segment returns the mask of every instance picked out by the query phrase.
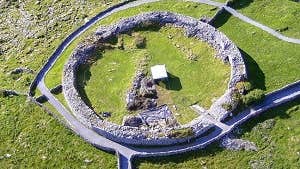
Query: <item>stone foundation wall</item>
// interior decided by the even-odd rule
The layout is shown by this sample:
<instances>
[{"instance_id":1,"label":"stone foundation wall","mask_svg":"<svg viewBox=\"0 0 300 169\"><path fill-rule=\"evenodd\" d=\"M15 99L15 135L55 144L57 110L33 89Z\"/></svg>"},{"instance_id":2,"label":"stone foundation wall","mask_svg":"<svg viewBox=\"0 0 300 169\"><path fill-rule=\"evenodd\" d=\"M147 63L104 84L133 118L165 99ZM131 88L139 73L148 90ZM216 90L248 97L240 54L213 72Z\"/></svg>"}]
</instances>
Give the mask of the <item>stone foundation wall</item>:
<instances>
[{"instance_id":1,"label":"stone foundation wall","mask_svg":"<svg viewBox=\"0 0 300 169\"><path fill-rule=\"evenodd\" d=\"M187 37L194 37L211 45L217 52L216 57L223 61L231 65L231 77L228 86L229 89L235 86L236 83L246 78L246 71L243 59L238 49L225 35L206 23L201 22L193 18L168 12L153 12L149 13L146 13L122 20L116 24L106 27L100 27L96 32L93 43L85 43L78 46L64 67L63 80L63 92L66 99L75 116L85 125L102 135L112 140L129 144L146 145L168 145L186 142L187 141L202 134L213 127L214 125L198 118L183 127L191 127L195 134L194 136L185 138L171 138L163 137L158 133L154 133L148 128L144 129L140 128L126 126L122 126L109 122L103 120L88 106L85 103L81 98L76 88L76 74L79 65L84 64L91 55L97 48L97 43L105 42L109 38L129 31L136 27L141 26L149 22L158 24L162 26L166 24L170 24L176 27L183 28ZM165 129L165 131L172 130L169 128Z\"/></svg>"}]
</instances>

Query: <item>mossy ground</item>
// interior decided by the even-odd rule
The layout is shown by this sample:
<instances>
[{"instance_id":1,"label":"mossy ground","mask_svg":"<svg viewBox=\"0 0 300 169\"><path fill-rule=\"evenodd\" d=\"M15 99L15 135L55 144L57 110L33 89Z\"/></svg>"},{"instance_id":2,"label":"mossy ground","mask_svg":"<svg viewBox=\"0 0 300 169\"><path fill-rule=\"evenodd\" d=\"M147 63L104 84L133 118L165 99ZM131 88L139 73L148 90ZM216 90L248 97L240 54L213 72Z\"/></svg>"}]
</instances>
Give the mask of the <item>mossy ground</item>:
<instances>
[{"instance_id":1,"label":"mossy ground","mask_svg":"<svg viewBox=\"0 0 300 169\"><path fill-rule=\"evenodd\" d=\"M0 87L6 89L13 88L17 90L26 92L35 75L43 65L51 54L67 35L71 33L98 12L108 7L109 5L117 2L117 0L104 0L100 1L96 0L79 1L75 0L69 0L53 1L49 0L37 1L26 0L21 2L17 1L2 1L0 5L0 21L1 25L0 34L0 41L1 45L0 50ZM12 76L9 72L18 67L26 67L34 71L34 74L24 73L22 75Z\"/></svg>"},{"instance_id":2,"label":"mossy ground","mask_svg":"<svg viewBox=\"0 0 300 169\"><path fill-rule=\"evenodd\" d=\"M78 168L82 167L93 168L116 168L116 157L98 150L87 144L80 138L74 135L63 127L37 106L24 104L26 99L22 97L0 99L0 157L0 166L7 168ZM300 168L299 151L300 151L299 142L300 133L298 129L300 116L299 105L299 100L269 111L241 126L244 132L240 136L258 144L259 152L248 152L242 151L234 152L223 149L214 144L205 149L180 156L151 159L140 161L136 165L140 168L245 168L251 168L251 163L259 162L260 168ZM219 29L227 35L242 50L248 65L251 79L256 87L271 91L300 79L299 70L300 65L299 54L299 45L292 44L281 41L264 32L259 29L232 17L219 18ZM11 88L27 91L27 79L31 80L33 75L22 75L21 80L16 81L8 76L8 72L13 69L22 65L27 66L37 71L42 65L65 36L85 21L82 20L76 24L72 24L65 21L59 21L62 29L52 30L47 37L37 40L20 37L25 40L25 48L8 43L9 52L5 52L7 48L2 44L1 49L0 69L1 68L0 81L2 88ZM287 26L287 24L271 26L285 19L290 18L288 24L295 25L283 34L298 37L299 29L292 29L297 27L297 16L299 12L294 12L295 8L299 7L298 3L287 0L278 1L260 0L252 4L243 6L242 13L276 29ZM212 14L216 11L210 11L213 7L198 5L194 10L194 5L183 5L179 3L164 1L165 5L159 5L161 9L171 9L198 18L203 14ZM108 24L120 18L136 14L144 10L159 9L154 5L150 5L143 8L121 12L102 23ZM269 119L275 119L275 126L267 130L260 128L258 123L262 123ZM35 11L46 14L46 10L51 5L55 8L61 8L50 3ZM6 10L2 13L11 15L17 8L9 7L15 10ZM91 13L96 13L100 4L96 3ZM65 56L67 58L77 44L73 46ZM85 158L94 160L88 164L84 162ZM265 3L269 5L257 6L252 5ZM56 35L57 38L51 43L50 39ZM67 3L74 1L62 1L56 2ZM264 21L264 17L273 18ZM287 8L294 8L291 13ZM12 154L8 159L5 154ZM59 84L61 79L55 80ZM13 30L11 27L4 30ZM32 45L34 50L30 53ZM283 7L280 2L285 3ZM249 12L246 10L260 12ZM255 19L252 15L258 16ZM263 13L267 9L268 13ZM277 13L278 10L283 12Z\"/></svg>"}]
</instances>

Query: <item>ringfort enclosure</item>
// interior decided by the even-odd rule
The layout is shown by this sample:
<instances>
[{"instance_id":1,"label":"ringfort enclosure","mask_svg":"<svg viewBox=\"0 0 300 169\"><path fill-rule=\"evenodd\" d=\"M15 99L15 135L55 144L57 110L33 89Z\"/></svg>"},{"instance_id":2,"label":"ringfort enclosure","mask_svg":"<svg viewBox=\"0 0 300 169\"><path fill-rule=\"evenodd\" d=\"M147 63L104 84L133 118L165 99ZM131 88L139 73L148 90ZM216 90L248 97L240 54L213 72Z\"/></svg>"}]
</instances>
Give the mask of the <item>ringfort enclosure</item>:
<instances>
[{"instance_id":1,"label":"ringfort enclosure","mask_svg":"<svg viewBox=\"0 0 300 169\"><path fill-rule=\"evenodd\" d=\"M1 2L1 43L0 52L1 60L0 127L0 165L9 168L140 168L300 168L300 102L299 98L300 94L300 2L290 0L184 0L79 1L63 1L26 1L22 2L8 1Z\"/></svg>"}]
</instances>

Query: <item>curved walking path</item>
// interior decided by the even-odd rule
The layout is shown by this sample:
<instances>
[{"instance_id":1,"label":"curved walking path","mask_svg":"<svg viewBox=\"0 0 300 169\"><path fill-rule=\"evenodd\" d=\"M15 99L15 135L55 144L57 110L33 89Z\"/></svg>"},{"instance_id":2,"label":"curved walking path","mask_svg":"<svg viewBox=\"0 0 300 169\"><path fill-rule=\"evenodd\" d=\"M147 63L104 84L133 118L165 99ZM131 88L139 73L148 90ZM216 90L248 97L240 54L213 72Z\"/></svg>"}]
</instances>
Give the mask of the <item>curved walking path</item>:
<instances>
[{"instance_id":1,"label":"curved walking path","mask_svg":"<svg viewBox=\"0 0 300 169\"><path fill-rule=\"evenodd\" d=\"M266 110L284 103L300 96L300 81L293 84L268 95L266 97L265 101L254 107L246 110L225 124L215 120L207 115L202 117L216 124L216 129L207 136L199 138L192 142L182 145L178 145L166 147L142 148L119 144L99 135L79 122L50 92L44 83L44 77L51 68L62 53L71 42L79 36L87 29L100 20L116 12L148 3L159 1L160 0L138 0L140 1L124 2L114 6L100 13L80 28L68 36L56 50L38 74L30 87L30 91L29 95L31 96L33 91L36 87L49 99L49 103L52 104L65 119L72 130L88 142L97 147L104 150L116 152L119 159L118 164L120 168L131 168L131 159L136 156L140 157L161 156L172 155L198 149L202 148L211 143L221 138L232 130L236 126L248 119ZM221 3L208 0L187 0L190 1L202 3L214 6L227 8L231 11L230 7L226 7ZM244 16L234 11L233 11L233 15ZM239 18L243 20L247 18L246 16ZM271 32L272 35L275 32ZM283 37L278 37L284 39L282 34Z\"/></svg>"},{"instance_id":2,"label":"curved walking path","mask_svg":"<svg viewBox=\"0 0 300 169\"><path fill-rule=\"evenodd\" d=\"M223 8L234 16L246 22L259 28L280 39L287 42L298 44L300 44L300 39L298 39L287 37L281 34L275 30L260 23L250 18L243 15L232 8L227 6L223 6Z\"/></svg>"}]
</instances>

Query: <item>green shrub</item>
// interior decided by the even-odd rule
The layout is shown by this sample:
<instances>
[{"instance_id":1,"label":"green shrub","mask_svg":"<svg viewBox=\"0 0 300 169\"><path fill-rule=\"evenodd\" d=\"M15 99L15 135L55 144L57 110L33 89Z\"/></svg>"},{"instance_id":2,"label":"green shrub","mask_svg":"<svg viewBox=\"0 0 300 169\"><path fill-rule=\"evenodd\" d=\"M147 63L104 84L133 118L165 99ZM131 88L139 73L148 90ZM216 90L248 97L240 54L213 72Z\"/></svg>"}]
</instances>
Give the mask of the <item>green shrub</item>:
<instances>
[{"instance_id":1,"label":"green shrub","mask_svg":"<svg viewBox=\"0 0 300 169\"><path fill-rule=\"evenodd\" d=\"M146 46L146 38L142 36L139 34L138 33L135 37L134 43L135 41L135 46L140 49L143 48L147 47Z\"/></svg>"},{"instance_id":2,"label":"green shrub","mask_svg":"<svg viewBox=\"0 0 300 169\"><path fill-rule=\"evenodd\" d=\"M232 111L232 107L233 108L231 104L229 103L223 103L222 105L222 109L223 108L227 111Z\"/></svg>"},{"instance_id":3,"label":"green shrub","mask_svg":"<svg viewBox=\"0 0 300 169\"><path fill-rule=\"evenodd\" d=\"M245 94L242 98L243 102L244 105L248 106L252 104L256 103L263 100L265 96L264 91L263 91L259 89L255 89L251 91L246 95Z\"/></svg>"},{"instance_id":4,"label":"green shrub","mask_svg":"<svg viewBox=\"0 0 300 169\"><path fill-rule=\"evenodd\" d=\"M194 135L194 133L192 129L193 128L183 128L179 129L175 129L171 131L170 132L168 135L170 138L183 138L188 137Z\"/></svg>"},{"instance_id":5,"label":"green shrub","mask_svg":"<svg viewBox=\"0 0 300 169\"><path fill-rule=\"evenodd\" d=\"M235 91L232 93L232 98L233 102L238 103L242 100L242 96L239 92Z\"/></svg>"},{"instance_id":6,"label":"green shrub","mask_svg":"<svg viewBox=\"0 0 300 169\"><path fill-rule=\"evenodd\" d=\"M238 82L235 87L235 89L239 91L239 93L243 93L242 94L249 92L252 88L252 87L251 83L246 81L241 81L243 82Z\"/></svg>"}]
</instances>

